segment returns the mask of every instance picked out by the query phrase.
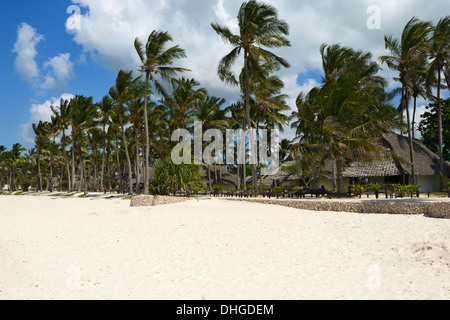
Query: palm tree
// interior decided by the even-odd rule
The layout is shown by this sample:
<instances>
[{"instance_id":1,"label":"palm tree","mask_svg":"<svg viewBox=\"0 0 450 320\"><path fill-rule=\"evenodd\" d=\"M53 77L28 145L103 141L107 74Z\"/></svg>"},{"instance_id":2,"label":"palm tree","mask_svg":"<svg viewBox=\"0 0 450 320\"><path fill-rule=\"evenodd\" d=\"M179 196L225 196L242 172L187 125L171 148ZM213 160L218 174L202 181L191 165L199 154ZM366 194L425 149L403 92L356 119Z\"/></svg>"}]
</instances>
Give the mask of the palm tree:
<instances>
[{"instance_id":1,"label":"palm tree","mask_svg":"<svg viewBox=\"0 0 450 320\"><path fill-rule=\"evenodd\" d=\"M425 68L422 70L416 70L412 73L411 78L410 90L413 98L413 105L412 126L411 124L412 130L412 138L415 139L416 122L417 102L418 97L426 98L426 90L425 85L426 79ZM425 61L418 65L425 67L426 65Z\"/></svg>"},{"instance_id":2,"label":"palm tree","mask_svg":"<svg viewBox=\"0 0 450 320\"><path fill-rule=\"evenodd\" d=\"M354 161L372 161L389 156L386 149L381 146L381 139L383 134L399 127L397 110L386 103L388 96L385 91L386 81L376 75L380 68L376 63L371 61L371 54L346 48L339 45L328 46L324 45L321 49L325 75L322 87L313 89L306 95L308 104L299 103L299 106L307 108L306 118L301 119L310 132L306 136L303 131L303 137L314 136L314 141L304 139L292 147L293 151L299 153L302 158L315 160L314 162L323 163L328 159L333 160L336 165L337 183L338 193L345 193L343 174L344 163Z\"/></svg>"},{"instance_id":3,"label":"palm tree","mask_svg":"<svg viewBox=\"0 0 450 320\"><path fill-rule=\"evenodd\" d=\"M317 106L319 103L318 99L320 95L320 88L315 88L306 95L304 93L300 93L296 100L297 111L293 111L289 119L292 120L291 127L292 129L296 129L296 137L301 141L307 143L315 143L315 133L313 129L310 125L311 123L315 123L317 115Z\"/></svg>"},{"instance_id":4,"label":"palm tree","mask_svg":"<svg viewBox=\"0 0 450 320\"><path fill-rule=\"evenodd\" d=\"M203 88L196 88L200 85L199 82L193 79L187 79L183 77L179 80L173 82L173 93L170 95L166 93L163 94L164 99L162 103L167 109L170 112L172 125L171 126L172 131L178 129L186 128L186 122L191 116L194 109L206 95L206 90Z\"/></svg>"},{"instance_id":5,"label":"palm tree","mask_svg":"<svg viewBox=\"0 0 450 320\"><path fill-rule=\"evenodd\" d=\"M406 111L407 115L408 135L410 147L410 153L412 184L416 183L412 132L409 105L411 86L411 78L413 73L418 69L420 69L426 55L431 27L430 22L423 22L414 17L407 24L404 29L400 40L394 38L391 36L385 36L385 47L391 52L390 56L386 55L379 58L382 62L386 63L390 69L398 70L399 74L399 78L402 85L402 100L403 106Z\"/></svg>"},{"instance_id":6,"label":"palm tree","mask_svg":"<svg viewBox=\"0 0 450 320\"><path fill-rule=\"evenodd\" d=\"M186 69L172 66L174 61L186 57L185 51L178 46L176 46L166 49L167 42L173 41L171 37L167 32L153 31L149 36L145 48L138 38L135 41L135 48L142 63L140 70L145 75L144 112L145 138L146 142L144 164L145 193L148 194L149 190L149 166L150 146L148 120L148 110L147 110L149 94L149 85L152 81L157 92L164 92L162 85L157 79L158 74L164 80L170 81L178 72L190 71Z\"/></svg>"},{"instance_id":7,"label":"palm tree","mask_svg":"<svg viewBox=\"0 0 450 320\"><path fill-rule=\"evenodd\" d=\"M430 45L430 56L431 62L429 68L428 83L429 91L429 95L432 96L431 91L432 83L436 83L437 91L437 95L436 99L438 106L438 122L440 159L440 189L444 189L444 161L443 138L442 116L441 89L441 80L442 82L441 74L445 72L448 88L450 89L449 77L450 57L450 16L447 16L439 21L439 22L433 29L433 34Z\"/></svg>"},{"instance_id":8,"label":"palm tree","mask_svg":"<svg viewBox=\"0 0 450 320\"><path fill-rule=\"evenodd\" d=\"M250 110L251 88L251 82L257 79L264 83L264 79L267 74L267 70L278 70L280 65L287 68L289 65L288 61L263 48L279 48L285 46L290 46L290 42L283 36L289 34L289 25L284 21L279 19L277 10L273 7L267 4L258 2L254 0L251 0L241 5L238 15L239 35L234 35L229 28L215 24L211 25L218 35L227 43L229 43L234 47L232 51L221 60L219 64L218 73L221 80L233 85L240 85L244 101L245 110L243 127L244 131L251 128ZM242 51L244 58L243 71L238 81L233 73L231 69ZM253 178L256 189L256 166L254 163L253 168Z\"/></svg>"},{"instance_id":9,"label":"palm tree","mask_svg":"<svg viewBox=\"0 0 450 320\"><path fill-rule=\"evenodd\" d=\"M10 175L10 185L16 185L16 176L17 174L16 169L21 160L21 154L26 150L21 144L17 143L15 144L14 144L9 152ZM15 186L14 189L16 188Z\"/></svg>"},{"instance_id":10,"label":"palm tree","mask_svg":"<svg viewBox=\"0 0 450 320\"><path fill-rule=\"evenodd\" d=\"M70 118L70 114L69 101L67 100L61 99L59 108L50 107L56 117L58 118L59 126L59 131L62 132L61 147L66 168L67 172L68 182L68 192L72 191L73 186L71 182L72 182L70 172L70 167L67 155L66 148L66 136L65 132L69 127L71 122Z\"/></svg>"},{"instance_id":11,"label":"palm tree","mask_svg":"<svg viewBox=\"0 0 450 320\"><path fill-rule=\"evenodd\" d=\"M82 150L83 139L85 138L85 133L95 125L95 120L97 116L96 109L92 97L77 96L71 100L69 104L70 109L72 133L72 182L75 182L75 155L77 152L80 165L80 181L77 192L82 192L82 186L84 186L84 192L86 195L88 191L87 176L87 172Z\"/></svg>"},{"instance_id":12,"label":"palm tree","mask_svg":"<svg viewBox=\"0 0 450 320\"><path fill-rule=\"evenodd\" d=\"M110 125L111 121L111 117L113 114L113 107L114 103L109 96L104 96L101 102L97 104L98 111L99 115L100 123L102 127L103 135L103 143L102 162L100 182L100 188L103 193L105 191L104 184L104 177L105 163L107 159L108 139L108 135L106 129L106 127ZM108 180L110 186L110 176L108 171Z\"/></svg>"},{"instance_id":13,"label":"palm tree","mask_svg":"<svg viewBox=\"0 0 450 320\"><path fill-rule=\"evenodd\" d=\"M91 150L92 159L93 177L94 177L93 188L97 193L99 188L97 171L98 172L97 168L98 151L99 146L103 139L103 133L101 129L95 127L88 131L87 134L87 140Z\"/></svg>"},{"instance_id":14,"label":"palm tree","mask_svg":"<svg viewBox=\"0 0 450 320\"><path fill-rule=\"evenodd\" d=\"M236 130L243 127L241 125L243 122L245 110L241 101L238 101L225 108L225 112L228 116L227 119L229 128L235 130ZM237 180L236 187L238 191L241 187L241 166L239 163L237 166ZM246 178L245 175L245 167L244 170L244 179Z\"/></svg>"},{"instance_id":15,"label":"palm tree","mask_svg":"<svg viewBox=\"0 0 450 320\"><path fill-rule=\"evenodd\" d=\"M48 134L50 139L51 137L52 141L52 142L49 147L50 149L50 179L48 187L48 191L53 192L53 167L55 151L55 146L57 146L56 142L56 138L59 134L60 130L60 121L57 115L52 115L51 118L50 122L48 122Z\"/></svg>"},{"instance_id":16,"label":"palm tree","mask_svg":"<svg viewBox=\"0 0 450 320\"><path fill-rule=\"evenodd\" d=\"M144 120L143 113L143 93L145 86L145 83L143 87L141 82L139 82L133 88L132 98L129 104L129 109L130 113L129 120L133 127L134 140L135 156L136 190L137 194L141 192L140 187L141 175L140 171L141 167L140 153L141 147L141 137L143 137Z\"/></svg>"},{"instance_id":17,"label":"palm tree","mask_svg":"<svg viewBox=\"0 0 450 320\"><path fill-rule=\"evenodd\" d=\"M228 127L228 122L225 117L225 111L220 108L225 103L225 99L218 98L216 97L206 96L195 106L192 112L192 116L189 121L190 123L197 122L201 122L203 130L216 129L223 131ZM208 166L208 178L210 190L212 190L211 171L209 164ZM217 183L217 169L216 167L217 161L215 161L214 166L214 175L215 183ZM223 160L223 153L221 155L216 154L216 157L222 157Z\"/></svg>"},{"instance_id":18,"label":"palm tree","mask_svg":"<svg viewBox=\"0 0 450 320\"><path fill-rule=\"evenodd\" d=\"M35 145L37 152L37 159L38 177L39 181L38 188L37 192L43 192L42 185L41 163L41 154L45 144L47 141L48 133L48 129L46 123L42 121L41 121L37 124L32 123L33 131L34 131L36 136L35 139Z\"/></svg>"},{"instance_id":19,"label":"palm tree","mask_svg":"<svg viewBox=\"0 0 450 320\"><path fill-rule=\"evenodd\" d=\"M124 121L124 117L127 111L125 106L131 98L130 93L134 84L134 81L132 77L132 71L127 72L122 70L120 70L116 80L116 84L110 90L110 96L114 101L119 120L126 157L128 168L129 194L133 194L132 174L132 170L131 161L128 148L127 138L125 132Z\"/></svg>"}]
</instances>

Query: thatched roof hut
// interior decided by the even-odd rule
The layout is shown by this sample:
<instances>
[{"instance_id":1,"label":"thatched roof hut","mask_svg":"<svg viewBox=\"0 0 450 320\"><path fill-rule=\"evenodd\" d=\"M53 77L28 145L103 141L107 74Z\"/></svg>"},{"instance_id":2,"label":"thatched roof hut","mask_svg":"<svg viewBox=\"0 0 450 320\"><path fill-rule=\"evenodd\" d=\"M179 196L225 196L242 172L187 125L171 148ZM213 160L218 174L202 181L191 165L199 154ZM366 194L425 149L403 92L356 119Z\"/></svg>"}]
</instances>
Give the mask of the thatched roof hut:
<instances>
[{"instance_id":1,"label":"thatched roof hut","mask_svg":"<svg viewBox=\"0 0 450 320\"><path fill-rule=\"evenodd\" d=\"M296 165L297 161L290 156L287 161L264 177L265 180L271 183L275 180L277 184L283 184L294 181L299 181L299 177L294 174L289 173L282 169L284 168ZM319 168L317 175L319 177L322 179L333 179L333 161L327 160L322 168Z\"/></svg>"},{"instance_id":2,"label":"thatched roof hut","mask_svg":"<svg viewBox=\"0 0 450 320\"><path fill-rule=\"evenodd\" d=\"M394 134L389 134L384 136L383 143L385 147L393 151L399 160L384 161L380 161L369 164L359 163L353 163L346 168L344 172L344 177L349 178L357 178L380 177L394 176L411 175L412 171L410 161L410 157L409 138ZM440 160L438 156L426 147L423 143L415 139L413 141L415 172L416 176L436 176L440 175ZM450 176L450 163L444 162L444 176Z\"/></svg>"}]
</instances>

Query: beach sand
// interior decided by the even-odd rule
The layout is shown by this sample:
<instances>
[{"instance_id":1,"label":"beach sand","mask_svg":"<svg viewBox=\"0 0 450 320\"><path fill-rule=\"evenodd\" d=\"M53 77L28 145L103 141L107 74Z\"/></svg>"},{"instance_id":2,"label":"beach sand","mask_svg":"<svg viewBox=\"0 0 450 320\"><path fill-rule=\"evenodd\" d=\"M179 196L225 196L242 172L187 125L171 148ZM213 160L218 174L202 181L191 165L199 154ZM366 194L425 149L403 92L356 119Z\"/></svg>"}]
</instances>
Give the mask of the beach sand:
<instances>
[{"instance_id":1,"label":"beach sand","mask_svg":"<svg viewBox=\"0 0 450 320\"><path fill-rule=\"evenodd\" d=\"M129 200L99 196L85 198L48 196L0 196L0 299L70 299L231 300L372 299L450 299L450 221L417 216L366 214L303 211L279 206L214 199L191 200L184 203L156 207L132 208Z\"/></svg>"}]
</instances>

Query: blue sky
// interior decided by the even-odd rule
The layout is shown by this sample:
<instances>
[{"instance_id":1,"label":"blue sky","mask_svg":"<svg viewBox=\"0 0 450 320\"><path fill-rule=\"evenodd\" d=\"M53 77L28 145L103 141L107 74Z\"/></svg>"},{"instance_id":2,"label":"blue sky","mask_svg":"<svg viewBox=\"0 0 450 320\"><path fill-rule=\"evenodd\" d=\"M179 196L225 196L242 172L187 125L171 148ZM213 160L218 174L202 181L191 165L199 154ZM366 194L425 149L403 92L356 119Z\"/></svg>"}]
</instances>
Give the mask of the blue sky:
<instances>
[{"instance_id":1,"label":"blue sky","mask_svg":"<svg viewBox=\"0 0 450 320\"><path fill-rule=\"evenodd\" d=\"M213 95L225 97L229 102L239 98L238 91L221 83L216 74L217 62L231 49L211 30L210 23L217 22L236 30L235 16L242 1L236 0L169 0L165 1L147 0L56 0L34 1L17 0L2 2L0 13L1 36L0 65L0 144L10 148L16 141L31 149L33 139L31 123L40 120L48 120L51 104L57 104L60 98L78 94L93 97L96 102L107 94L114 81L119 69L135 70L140 65L132 43L137 36L143 41L153 29L169 31L175 43L187 50L188 59L179 63L193 71L185 76L196 78ZM320 83L320 59L319 48L322 43L338 43L358 49L372 52L375 58L385 53L383 39L386 34L399 36L405 24L414 16L437 23L449 5L443 0L429 0L425 6L420 0L324 0L320 1L266 0L279 10L280 17L288 22L291 28L290 40L293 47L281 49L278 53L289 61L293 67L281 72L280 76L286 83L286 92L290 97L289 103L293 109L295 99L301 91L307 91ZM366 9L371 5L380 7L381 29L369 30L366 23L369 16ZM385 67L382 73L389 80L395 75ZM76 5L80 13L67 13L68 6ZM75 26L78 21L79 26L69 31L66 24ZM419 102L422 111L426 101Z\"/></svg>"},{"instance_id":2,"label":"blue sky","mask_svg":"<svg viewBox=\"0 0 450 320\"><path fill-rule=\"evenodd\" d=\"M114 79L114 72L97 63L90 63L82 61L83 48L74 42L72 36L66 32L65 22L70 15L66 13L67 9L72 3L68 1L55 0L37 1L16 0L3 2L0 14L2 50L0 52L1 69L0 84L0 108L1 112L0 123L0 144L5 146L9 149L14 143L19 142L28 148L32 147L23 136L23 125L27 125L31 116L30 109L33 104L41 104L53 97L59 97L64 93L73 93L92 96L97 100L107 93L111 83ZM15 62L18 54L13 50L18 37L18 30L24 22L35 30L38 34L43 36L36 47L37 54L35 58L39 71L39 76L34 79L32 83L28 82L23 76L16 71ZM57 55L70 53L70 60L74 63L73 73L63 86L54 88L42 89L38 83L44 81L46 74L53 73L51 69L44 64Z\"/></svg>"}]
</instances>

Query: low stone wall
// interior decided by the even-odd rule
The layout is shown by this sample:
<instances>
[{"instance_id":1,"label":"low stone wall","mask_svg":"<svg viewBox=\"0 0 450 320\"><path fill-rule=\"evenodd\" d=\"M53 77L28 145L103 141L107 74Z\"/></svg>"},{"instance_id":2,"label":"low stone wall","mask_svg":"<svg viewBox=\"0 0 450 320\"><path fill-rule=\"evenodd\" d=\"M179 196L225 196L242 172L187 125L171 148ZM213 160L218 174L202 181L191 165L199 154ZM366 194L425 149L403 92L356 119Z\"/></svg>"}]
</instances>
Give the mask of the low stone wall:
<instances>
[{"instance_id":1,"label":"low stone wall","mask_svg":"<svg viewBox=\"0 0 450 320\"><path fill-rule=\"evenodd\" d=\"M345 212L369 214L371 213L378 214L391 214L414 215L425 215L430 217L450 219L450 202L417 203L398 201L360 201L306 200L253 199L241 198L221 198L232 201L242 201L278 205L302 210L319 211ZM190 200L190 198L163 196L158 196L144 195L131 198L131 207L146 207L180 203Z\"/></svg>"},{"instance_id":2,"label":"low stone wall","mask_svg":"<svg viewBox=\"0 0 450 320\"><path fill-rule=\"evenodd\" d=\"M450 219L450 202L445 202L447 203L438 203L430 204L427 215L431 217L438 218L446 219Z\"/></svg>"},{"instance_id":3,"label":"low stone wall","mask_svg":"<svg viewBox=\"0 0 450 320\"><path fill-rule=\"evenodd\" d=\"M133 207L144 207L155 206L171 204L180 203L189 200L188 198L183 198L164 196L160 196L145 195L141 196L132 197L130 206Z\"/></svg>"},{"instance_id":4,"label":"low stone wall","mask_svg":"<svg viewBox=\"0 0 450 320\"><path fill-rule=\"evenodd\" d=\"M362 202L340 201L327 201L313 200L309 201L299 200L279 200L257 199L228 199L234 201L247 201L284 206L301 210L320 211L345 212L358 213L391 214L414 215L424 215L439 218L450 218L450 202L420 203L394 202L381 201L377 202Z\"/></svg>"}]
</instances>

